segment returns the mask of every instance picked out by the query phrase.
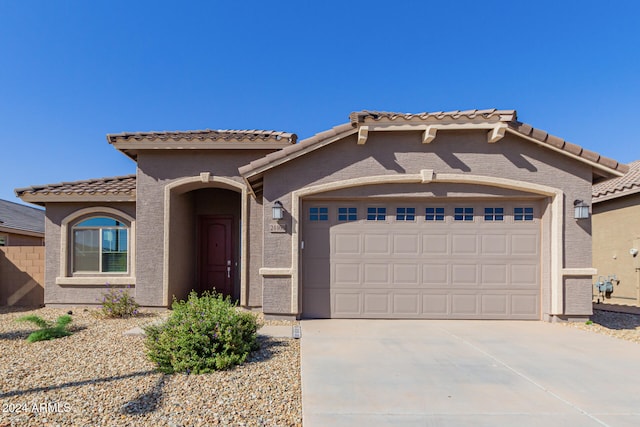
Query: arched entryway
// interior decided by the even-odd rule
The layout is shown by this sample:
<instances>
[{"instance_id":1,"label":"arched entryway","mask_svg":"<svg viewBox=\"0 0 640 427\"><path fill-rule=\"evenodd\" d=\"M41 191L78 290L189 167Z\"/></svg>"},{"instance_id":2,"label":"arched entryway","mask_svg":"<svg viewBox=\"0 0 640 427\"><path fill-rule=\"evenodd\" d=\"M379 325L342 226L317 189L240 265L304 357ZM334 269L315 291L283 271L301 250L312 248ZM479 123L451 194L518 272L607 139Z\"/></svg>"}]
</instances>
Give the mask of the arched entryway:
<instances>
[{"instance_id":1,"label":"arched entryway","mask_svg":"<svg viewBox=\"0 0 640 427\"><path fill-rule=\"evenodd\" d=\"M164 279L167 304L171 304L172 298L185 299L192 290L201 293L208 290L215 290L243 304L245 266L242 241L246 239L245 219L246 201L246 192L241 184L222 178L210 178L206 181L198 179L167 186L165 205L165 262Z\"/></svg>"}]
</instances>

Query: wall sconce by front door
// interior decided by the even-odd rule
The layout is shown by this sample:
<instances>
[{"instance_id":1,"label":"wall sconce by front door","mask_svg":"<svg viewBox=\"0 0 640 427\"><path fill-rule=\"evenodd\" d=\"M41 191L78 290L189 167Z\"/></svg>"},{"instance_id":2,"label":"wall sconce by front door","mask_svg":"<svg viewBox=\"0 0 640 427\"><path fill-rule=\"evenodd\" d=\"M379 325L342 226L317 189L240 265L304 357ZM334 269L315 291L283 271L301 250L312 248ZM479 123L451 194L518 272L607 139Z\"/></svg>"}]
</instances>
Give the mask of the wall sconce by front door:
<instances>
[{"instance_id":1,"label":"wall sconce by front door","mask_svg":"<svg viewBox=\"0 0 640 427\"><path fill-rule=\"evenodd\" d=\"M276 201L273 205L272 210L272 218L275 220L279 220L283 219L284 213L284 208L281 202L280 201Z\"/></svg>"},{"instance_id":2,"label":"wall sconce by front door","mask_svg":"<svg viewBox=\"0 0 640 427\"><path fill-rule=\"evenodd\" d=\"M583 200L574 200L574 218L577 219L584 219L589 218L589 205L585 204Z\"/></svg>"}]
</instances>

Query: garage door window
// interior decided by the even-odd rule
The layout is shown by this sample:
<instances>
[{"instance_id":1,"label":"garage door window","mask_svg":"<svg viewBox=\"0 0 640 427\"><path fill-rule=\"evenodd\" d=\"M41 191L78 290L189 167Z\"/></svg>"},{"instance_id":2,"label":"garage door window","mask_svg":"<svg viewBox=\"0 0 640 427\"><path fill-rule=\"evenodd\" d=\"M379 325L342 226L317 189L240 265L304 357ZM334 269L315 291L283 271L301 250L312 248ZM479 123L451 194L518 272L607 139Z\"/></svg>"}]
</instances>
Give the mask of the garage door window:
<instances>
[{"instance_id":1,"label":"garage door window","mask_svg":"<svg viewBox=\"0 0 640 427\"><path fill-rule=\"evenodd\" d=\"M367 210L367 220L370 221L385 221L386 219L386 208L382 207L368 207Z\"/></svg>"},{"instance_id":2,"label":"garage door window","mask_svg":"<svg viewBox=\"0 0 640 427\"><path fill-rule=\"evenodd\" d=\"M310 221L327 221L328 219L328 208L326 207L311 207L309 213L309 217Z\"/></svg>"},{"instance_id":3,"label":"garage door window","mask_svg":"<svg viewBox=\"0 0 640 427\"><path fill-rule=\"evenodd\" d=\"M518 207L514 208L514 221L533 221L534 216L533 213L533 208L531 207Z\"/></svg>"},{"instance_id":4,"label":"garage door window","mask_svg":"<svg viewBox=\"0 0 640 427\"><path fill-rule=\"evenodd\" d=\"M445 218L444 209L443 207L427 207L425 210L425 220L428 221L444 221Z\"/></svg>"},{"instance_id":5,"label":"garage door window","mask_svg":"<svg viewBox=\"0 0 640 427\"><path fill-rule=\"evenodd\" d=\"M344 222L357 221L357 208L355 207L341 207L339 208L338 209L338 221Z\"/></svg>"},{"instance_id":6,"label":"garage door window","mask_svg":"<svg viewBox=\"0 0 640 427\"><path fill-rule=\"evenodd\" d=\"M503 221L504 217L504 208L485 208L484 211L484 220L487 221Z\"/></svg>"},{"instance_id":7,"label":"garage door window","mask_svg":"<svg viewBox=\"0 0 640 427\"><path fill-rule=\"evenodd\" d=\"M470 207L458 207L454 208L454 220L457 221L473 221L474 212L474 208Z\"/></svg>"},{"instance_id":8,"label":"garage door window","mask_svg":"<svg viewBox=\"0 0 640 427\"><path fill-rule=\"evenodd\" d=\"M396 220L399 221L415 221L415 208L409 207L399 207L397 208L396 209Z\"/></svg>"}]
</instances>

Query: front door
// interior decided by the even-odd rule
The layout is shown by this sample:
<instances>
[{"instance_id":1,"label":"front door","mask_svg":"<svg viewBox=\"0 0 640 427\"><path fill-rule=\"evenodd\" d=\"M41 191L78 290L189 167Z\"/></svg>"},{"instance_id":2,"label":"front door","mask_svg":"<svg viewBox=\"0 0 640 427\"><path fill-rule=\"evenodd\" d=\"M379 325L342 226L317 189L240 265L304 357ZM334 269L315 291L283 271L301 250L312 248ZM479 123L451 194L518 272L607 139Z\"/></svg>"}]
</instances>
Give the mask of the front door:
<instances>
[{"instance_id":1,"label":"front door","mask_svg":"<svg viewBox=\"0 0 640 427\"><path fill-rule=\"evenodd\" d=\"M233 297L234 268L232 232L233 228L233 218L230 216L204 216L200 217L199 233L200 239L200 269L199 292L215 289L219 293Z\"/></svg>"}]
</instances>

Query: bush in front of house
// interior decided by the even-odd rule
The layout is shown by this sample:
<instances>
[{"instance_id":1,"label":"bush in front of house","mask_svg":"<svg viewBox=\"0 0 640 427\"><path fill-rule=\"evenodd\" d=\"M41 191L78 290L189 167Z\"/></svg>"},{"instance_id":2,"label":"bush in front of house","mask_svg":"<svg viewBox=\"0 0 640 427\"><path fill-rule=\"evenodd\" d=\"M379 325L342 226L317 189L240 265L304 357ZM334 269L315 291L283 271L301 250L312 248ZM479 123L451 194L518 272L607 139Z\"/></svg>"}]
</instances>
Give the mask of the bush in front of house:
<instances>
[{"instance_id":1,"label":"bush in front of house","mask_svg":"<svg viewBox=\"0 0 640 427\"><path fill-rule=\"evenodd\" d=\"M258 325L255 314L238 311L228 297L225 298L220 294L206 292L200 296L195 292L191 292L186 301L174 301L171 314L166 323L144 327L147 337L145 343L148 350L148 356L157 366L159 371L166 373L182 372L198 374L228 369L245 361L250 352L258 348L257 339Z\"/></svg>"},{"instance_id":2,"label":"bush in front of house","mask_svg":"<svg viewBox=\"0 0 640 427\"><path fill-rule=\"evenodd\" d=\"M49 340L72 335L72 331L68 330L68 326L72 321L71 316L67 315L59 316L55 323L48 321L37 315L28 315L16 319L20 322L30 322L40 328L40 329L33 332L27 337L27 341L32 343L38 341Z\"/></svg>"},{"instance_id":3,"label":"bush in front of house","mask_svg":"<svg viewBox=\"0 0 640 427\"><path fill-rule=\"evenodd\" d=\"M108 282L106 285L108 289L106 293L104 293L101 303L102 309L102 314L107 317L114 318L124 318L133 317L138 315L139 304L135 301L134 297L129 294L129 286L125 289L120 289L110 288Z\"/></svg>"}]
</instances>

